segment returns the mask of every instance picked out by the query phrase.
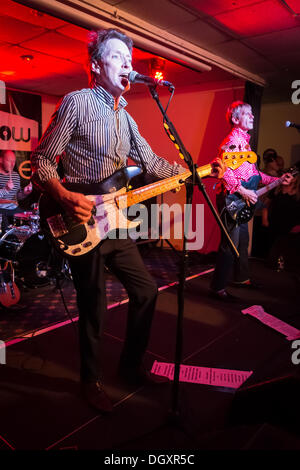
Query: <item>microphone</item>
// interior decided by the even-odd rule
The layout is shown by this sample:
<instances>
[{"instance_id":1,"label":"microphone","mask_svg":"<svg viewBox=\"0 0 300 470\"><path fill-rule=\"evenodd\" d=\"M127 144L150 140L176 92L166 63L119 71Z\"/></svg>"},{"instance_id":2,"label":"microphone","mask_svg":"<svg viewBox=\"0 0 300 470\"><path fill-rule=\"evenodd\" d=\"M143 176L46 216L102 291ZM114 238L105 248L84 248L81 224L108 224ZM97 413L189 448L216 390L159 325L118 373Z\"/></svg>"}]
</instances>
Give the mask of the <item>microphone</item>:
<instances>
[{"instance_id":1,"label":"microphone","mask_svg":"<svg viewBox=\"0 0 300 470\"><path fill-rule=\"evenodd\" d=\"M299 130L300 132L300 124L293 123L289 121L286 121L285 125L287 126L285 127L293 127Z\"/></svg>"},{"instance_id":2,"label":"microphone","mask_svg":"<svg viewBox=\"0 0 300 470\"><path fill-rule=\"evenodd\" d=\"M128 76L128 78L129 82L134 84L137 83L141 83L152 86L160 85L162 86L166 86L170 88L175 89L174 85L173 84L169 82L164 80L156 79L152 77L140 74L139 73L135 71L131 71Z\"/></svg>"}]
</instances>

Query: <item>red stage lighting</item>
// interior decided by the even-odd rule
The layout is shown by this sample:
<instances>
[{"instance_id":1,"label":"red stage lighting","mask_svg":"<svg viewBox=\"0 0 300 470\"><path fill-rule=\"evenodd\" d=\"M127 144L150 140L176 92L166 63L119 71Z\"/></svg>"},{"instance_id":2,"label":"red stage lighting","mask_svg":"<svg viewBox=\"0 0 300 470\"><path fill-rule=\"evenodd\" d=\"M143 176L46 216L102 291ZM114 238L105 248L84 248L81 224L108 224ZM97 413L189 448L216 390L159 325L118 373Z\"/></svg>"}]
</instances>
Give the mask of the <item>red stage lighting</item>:
<instances>
[{"instance_id":1,"label":"red stage lighting","mask_svg":"<svg viewBox=\"0 0 300 470\"><path fill-rule=\"evenodd\" d=\"M164 76L162 72L160 71L156 71L155 74L154 78L158 80L164 80Z\"/></svg>"},{"instance_id":2,"label":"red stage lighting","mask_svg":"<svg viewBox=\"0 0 300 470\"><path fill-rule=\"evenodd\" d=\"M164 80L164 76L163 72L165 68L165 64L166 60L162 58L154 58L150 60L149 65L149 74L156 79L160 80Z\"/></svg>"}]
</instances>

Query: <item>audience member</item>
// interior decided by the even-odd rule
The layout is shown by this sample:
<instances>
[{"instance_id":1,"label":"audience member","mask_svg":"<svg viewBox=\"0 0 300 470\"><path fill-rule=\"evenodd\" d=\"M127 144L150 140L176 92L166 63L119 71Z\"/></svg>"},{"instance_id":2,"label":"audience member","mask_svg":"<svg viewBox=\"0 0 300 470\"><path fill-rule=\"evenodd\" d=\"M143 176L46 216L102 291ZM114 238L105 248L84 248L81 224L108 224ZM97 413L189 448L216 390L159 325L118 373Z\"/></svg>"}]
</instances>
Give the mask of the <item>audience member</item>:
<instances>
[{"instance_id":1,"label":"audience member","mask_svg":"<svg viewBox=\"0 0 300 470\"><path fill-rule=\"evenodd\" d=\"M277 164L279 168L279 176L281 176L284 172L285 163L283 157L278 155L276 159Z\"/></svg>"},{"instance_id":2,"label":"audience member","mask_svg":"<svg viewBox=\"0 0 300 470\"><path fill-rule=\"evenodd\" d=\"M270 250L269 259L272 265L275 266L279 257L283 257L285 263L285 267L293 269L300 266L300 174L292 180L289 185L280 187L276 189L270 203L269 210L269 238Z\"/></svg>"},{"instance_id":3,"label":"audience member","mask_svg":"<svg viewBox=\"0 0 300 470\"><path fill-rule=\"evenodd\" d=\"M264 151L263 155L264 167L264 173L265 173L271 176L279 176L279 173L280 167L277 160L278 156L276 151L271 148L269 148Z\"/></svg>"}]
</instances>

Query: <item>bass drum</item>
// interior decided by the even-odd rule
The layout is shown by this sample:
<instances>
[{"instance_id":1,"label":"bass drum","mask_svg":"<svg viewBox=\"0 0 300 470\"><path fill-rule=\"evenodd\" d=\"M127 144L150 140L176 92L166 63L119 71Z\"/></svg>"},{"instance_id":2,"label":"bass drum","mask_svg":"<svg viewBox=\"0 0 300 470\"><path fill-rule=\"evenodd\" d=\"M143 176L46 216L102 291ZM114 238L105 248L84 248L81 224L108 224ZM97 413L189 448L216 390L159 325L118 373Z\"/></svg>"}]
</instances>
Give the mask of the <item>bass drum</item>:
<instances>
[{"instance_id":1,"label":"bass drum","mask_svg":"<svg viewBox=\"0 0 300 470\"><path fill-rule=\"evenodd\" d=\"M49 284L50 280L48 276L49 262L51 251L50 245L44 235L40 232L33 232L29 226L22 226L20 227L15 227L6 232L0 240L0 257L6 259L13 261L16 268L16 276L23 281L26 286L31 287L38 287Z\"/></svg>"}]
</instances>

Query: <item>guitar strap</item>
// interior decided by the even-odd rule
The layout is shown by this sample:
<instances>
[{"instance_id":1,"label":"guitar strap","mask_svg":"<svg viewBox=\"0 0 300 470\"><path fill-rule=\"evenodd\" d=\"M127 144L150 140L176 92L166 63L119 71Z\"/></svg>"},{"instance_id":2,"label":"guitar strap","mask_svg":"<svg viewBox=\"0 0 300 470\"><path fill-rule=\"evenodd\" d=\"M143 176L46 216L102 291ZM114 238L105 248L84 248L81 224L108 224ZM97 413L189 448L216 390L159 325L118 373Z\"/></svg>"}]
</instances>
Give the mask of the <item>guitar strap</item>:
<instances>
[{"instance_id":1,"label":"guitar strap","mask_svg":"<svg viewBox=\"0 0 300 470\"><path fill-rule=\"evenodd\" d=\"M148 173L147 172L146 166L140 151L138 146L137 143L136 138L133 132L129 119L127 112L125 111L126 118L128 123L128 127L130 132L131 140L131 146L132 144L135 148L139 157L143 171L144 174Z\"/></svg>"},{"instance_id":2,"label":"guitar strap","mask_svg":"<svg viewBox=\"0 0 300 470\"><path fill-rule=\"evenodd\" d=\"M258 165L258 161L256 159L256 162L254 164L258 172L262 171L260 170ZM261 177L260 175L260 182L262 178Z\"/></svg>"}]
</instances>

